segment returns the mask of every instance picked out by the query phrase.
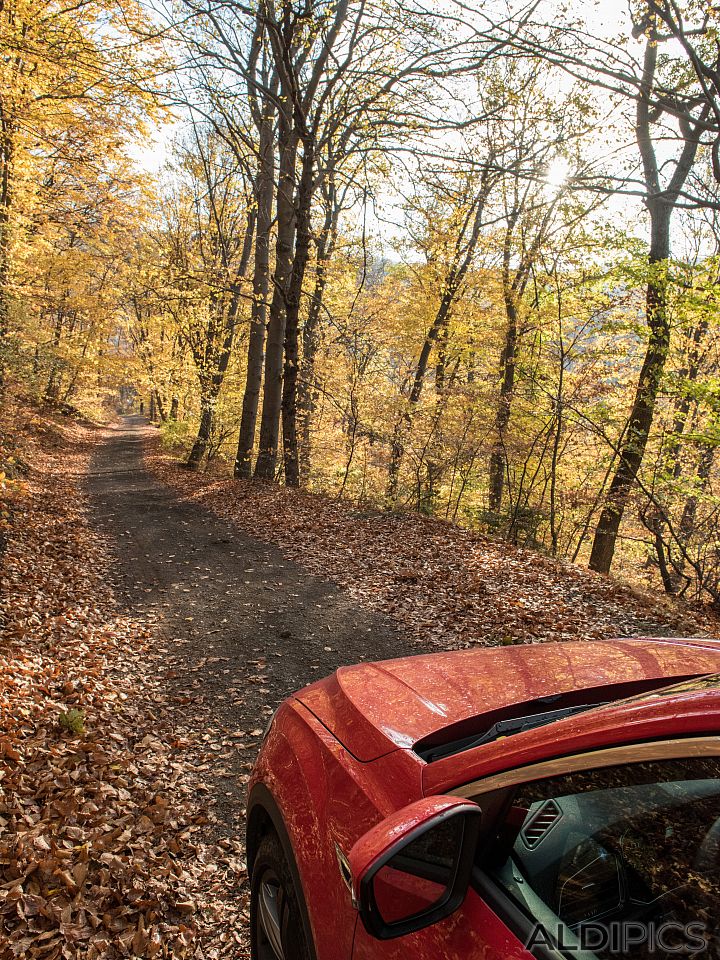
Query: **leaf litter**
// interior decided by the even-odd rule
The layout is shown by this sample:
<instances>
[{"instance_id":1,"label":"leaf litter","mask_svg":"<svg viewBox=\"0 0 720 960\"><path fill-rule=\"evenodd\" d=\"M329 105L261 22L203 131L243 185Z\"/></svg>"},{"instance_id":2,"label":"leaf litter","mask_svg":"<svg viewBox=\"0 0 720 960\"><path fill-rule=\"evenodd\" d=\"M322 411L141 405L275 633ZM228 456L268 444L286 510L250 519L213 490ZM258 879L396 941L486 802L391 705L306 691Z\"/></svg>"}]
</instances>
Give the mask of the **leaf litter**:
<instances>
[{"instance_id":1,"label":"leaf litter","mask_svg":"<svg viewBox=\"0 0 720 960\"><path fill-rule=\"evenodd\" d=\"M6 511L0 577L0 850L0 958L198 958L247 958L247 902L230 892L242 887L246 874L241 841L212 834L212 801L204 789L202 770L231 739L219 744L194 736L192 722L164 688L165 653L152 623L123 613L109 585L109 554L101 538L90 529L80 486L97 433L89 424L58 420L16 407L7 410L0 435L13 435L27 469L25 483Z\"/></svg>"},{"instance_id":2,"label":"leaf litter","mask_svg":"<svg viewBox=\"0 0 720 960\"><path fill-rule=\"evenodd\" d=\"M353 503L274 485L185 472L152 440L146 447L146 465L185 501L199 503L254 537L273 543L311 572L344 587L355 602L389 614L422 649L452 649L473 646L647 635L720 635L720 621L711 612L641 590L584 569L449 523L412 513L359 510Z\"/></svg>"},{"instance_id":3,"label":"leaf litter","mask_svg":"<svg viewBox=\"0 0 720 960\"><path fill-rule=\"evenodd\" d=\"M193 698L173 696L170 675L183 668L189 680L204 664L182 666L173 645L148 615L136 619L122 611L111 589L110 551L90 528L80 486L98 432L85 425L29 414L16 434L26 442L18 459L26 468L9 507L3 502L0 693L0 958L170 957L215 960L248 957L246 869L242 841L214 830L218 783L226 780L233 798L244 789L251 763L237 765L238 751L253 755L261 729L228 730L206 718L199 736ZM151 446L147 465L184 500L199 503L258 538L275 544L313 573L342 585L356 602L389 613L423 649L661 632L717 633L717 621L705 613L634 591L615 582L447 524L417 516L358 511L353 505L302 492L185 473ZM257 660L256 682L264 682L265 660Z\"/></svg>"}]
</instances>

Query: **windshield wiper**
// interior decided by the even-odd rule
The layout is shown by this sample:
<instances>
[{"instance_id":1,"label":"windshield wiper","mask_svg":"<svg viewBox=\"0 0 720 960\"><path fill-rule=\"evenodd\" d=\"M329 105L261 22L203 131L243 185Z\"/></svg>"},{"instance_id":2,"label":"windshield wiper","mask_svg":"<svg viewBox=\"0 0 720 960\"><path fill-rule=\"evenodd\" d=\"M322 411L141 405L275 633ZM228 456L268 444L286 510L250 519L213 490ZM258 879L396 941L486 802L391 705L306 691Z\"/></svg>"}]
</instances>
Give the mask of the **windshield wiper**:
<instances>
[{"instance_id":1,"label":"windshield wiper","mask_svg":"<svg viewBox=\"0 0 720 960\"><path fill-rule=\"evenodd\" d=\"M420 755L427 763L468 750L527 730L536 728L593 708L607 705L607 701L598 703L582 704L557 709L498 721L482 734L443 744L425 751Z\"/></svg>"}]
</instances>

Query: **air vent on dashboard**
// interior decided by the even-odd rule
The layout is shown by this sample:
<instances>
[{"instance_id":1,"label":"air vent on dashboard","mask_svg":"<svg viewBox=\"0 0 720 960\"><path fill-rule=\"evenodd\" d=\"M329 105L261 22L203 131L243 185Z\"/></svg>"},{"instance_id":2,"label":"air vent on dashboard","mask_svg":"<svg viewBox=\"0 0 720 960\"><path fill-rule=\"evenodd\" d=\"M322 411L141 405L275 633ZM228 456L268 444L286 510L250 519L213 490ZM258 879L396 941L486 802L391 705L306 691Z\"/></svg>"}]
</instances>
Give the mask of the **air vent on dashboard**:
<instances>
[{"instance_id":1,"label":"air vent on dashboard","mask_svg":"<svg viewBox=\"0 0 720 960\"><path fill-rule=\"evenodd\" d=\"M560 818L562 814L556 803L552 800L548 800L542 806L532 817L528 823L522 830L522 837L527 847L531 849L535 848Z\"/></svg>"}]
</instances>

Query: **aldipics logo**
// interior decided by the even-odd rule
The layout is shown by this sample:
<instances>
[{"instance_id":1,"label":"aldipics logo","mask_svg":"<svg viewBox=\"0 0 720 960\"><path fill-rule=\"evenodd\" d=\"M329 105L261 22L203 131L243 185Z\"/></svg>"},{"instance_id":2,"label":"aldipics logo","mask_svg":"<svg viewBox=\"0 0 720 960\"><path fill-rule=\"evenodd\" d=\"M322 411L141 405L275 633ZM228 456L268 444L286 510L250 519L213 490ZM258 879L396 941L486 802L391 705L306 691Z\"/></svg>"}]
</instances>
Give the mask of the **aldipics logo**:
<instances>
[{"instance_id":1,"label":"aldipics logo","mask_svg":"<svg viewBox=\"0 0 720 960\"><path fill-rule=\"evenodd\" d=\"M685 924L667 922L659 924L630 921L624 922L614 921L606 924L586 923L578 926L574 932L560 923L554 931L540 924L536 925L525 944L527 951L539 946L554 948L558 947L570 955L574 952L587 951L624 957L640 947L646 955L661 957L670 955L685 956L700 956L707 951L709 943L706 924L698 921Z\"/></svg>"}]
</instances>

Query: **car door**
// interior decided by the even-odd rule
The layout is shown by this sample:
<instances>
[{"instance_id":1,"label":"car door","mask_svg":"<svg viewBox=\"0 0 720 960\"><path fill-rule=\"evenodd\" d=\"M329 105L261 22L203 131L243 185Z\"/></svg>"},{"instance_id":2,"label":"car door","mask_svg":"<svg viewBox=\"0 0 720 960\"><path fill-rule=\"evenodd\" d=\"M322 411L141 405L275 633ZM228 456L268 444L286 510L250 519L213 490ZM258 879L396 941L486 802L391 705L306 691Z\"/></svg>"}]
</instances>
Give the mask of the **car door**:
<instances>
[{"instance_id":1,"label":"car door","mask_svg":"<svg viewBox=\"0 0 720 960\"><path fill-rule=\"evenodd\" d=\"M492 796L496 819L479 843L473 883L460 910L442 922L397 940L375 941L358 922L352 960L427 960L561 958L588 960L623 957L646 960L683 955L720 958L720 934L717 905L720 901L720 763L717 738L689 738L599 751L512 771L468 786L459 791L483 804L484 797Z\"/></svg>"},{"instance_id":2,"label":"car door","mask_svg":"<svg viewBox=\"0 0 720 960\"><path fill-rule=\"evenodd\" d=\"M717 737L709 737L626 746L541 765L542 778L525 780L533 768L517 772L515 782L506 776L504 810L489 857L478 851L484 896L498 905L505 924L536 958L552 953L563 957L655 959L677 955L720 958L720 930L717 907L720 900L720 762Z\"/></svg>"},{"instance_id":3,"label":"car door","mask_svg":"<svg viewBox=\"0 0 720 960\"><path fill-rule=\"evenodd\" d=\"M531 956L517 938L493 912L488 904L471 888L461 908L450 917L432 926L394 940L380 941L369 935L359 919L355 934L353 960L450 960L467 960L472 957L484 960L528 960Z\"/></svg>"}]
</instances>

